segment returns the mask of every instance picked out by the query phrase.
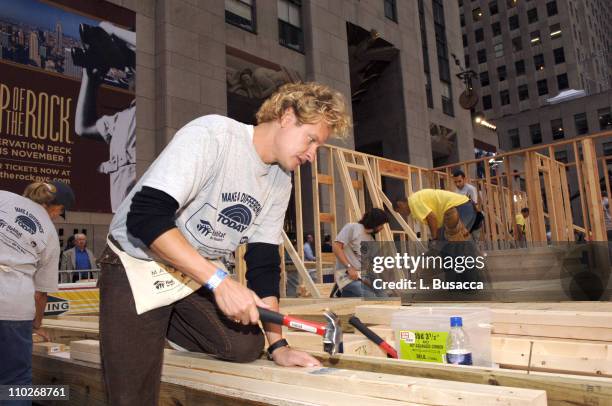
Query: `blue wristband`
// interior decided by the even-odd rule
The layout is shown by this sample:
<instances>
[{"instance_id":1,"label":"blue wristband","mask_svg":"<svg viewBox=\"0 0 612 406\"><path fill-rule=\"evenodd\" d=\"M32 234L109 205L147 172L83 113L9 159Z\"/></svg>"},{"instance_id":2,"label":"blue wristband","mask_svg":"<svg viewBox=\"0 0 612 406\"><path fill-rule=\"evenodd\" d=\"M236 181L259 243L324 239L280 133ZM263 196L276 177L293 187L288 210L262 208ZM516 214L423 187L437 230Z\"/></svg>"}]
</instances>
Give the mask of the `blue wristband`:
<instances>
[{"instance_id":1,"label":"blue wristband","mask_svg":"<svg viewBox=\"0 0 612 406\"><path fill-rule=\"evenodd\" d=\"M220 269L217 269L215 273L206 283L205 285L209 290L214 291L228 275L227 273Z\"/></svg>"}]
</instances>

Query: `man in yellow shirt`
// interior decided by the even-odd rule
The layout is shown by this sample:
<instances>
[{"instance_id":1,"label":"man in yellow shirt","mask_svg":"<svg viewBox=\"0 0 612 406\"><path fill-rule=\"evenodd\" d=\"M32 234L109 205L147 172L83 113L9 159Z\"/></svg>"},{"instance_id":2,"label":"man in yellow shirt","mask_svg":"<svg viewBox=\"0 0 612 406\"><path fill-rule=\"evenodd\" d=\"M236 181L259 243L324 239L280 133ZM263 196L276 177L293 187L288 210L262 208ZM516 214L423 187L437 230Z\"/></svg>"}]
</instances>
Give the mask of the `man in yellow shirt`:
<instances>
[{"instance_id":1,"label":"man in yellow shirt","mask_svg":"<svg viewBox=\"0 0 612 406\"><path fill-rule=\"evenodd\" d=\"M423 189L406 198L402 197L395 200L394 209L406 218L410 215L418 221L429 226L432 240L463 241L469 240L476 217L476 211L474 205L467 196L445 190L429 189Z\"/></svg>"},{"instance_id":2,"label":"man in yellow shirt","mask_svg":"<svg viewBox=\"0 0 612 406\"><path fill-rule=\"evenodd\" d=\"M529 209L525 207L521 209L521 213L515 216L515 239L522 242L526 240L525 230L526 228L526 220L529 215Z\"/></svg>"}]
</instances>

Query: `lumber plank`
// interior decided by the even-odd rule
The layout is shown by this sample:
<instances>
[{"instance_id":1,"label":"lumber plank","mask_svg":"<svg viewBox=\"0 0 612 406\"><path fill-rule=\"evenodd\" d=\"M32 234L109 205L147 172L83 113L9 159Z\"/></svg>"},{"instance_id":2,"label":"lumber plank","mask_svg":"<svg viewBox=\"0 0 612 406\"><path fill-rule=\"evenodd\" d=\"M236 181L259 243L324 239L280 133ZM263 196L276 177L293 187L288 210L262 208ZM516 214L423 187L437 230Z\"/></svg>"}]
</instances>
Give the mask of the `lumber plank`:
<instances>
[{"instance_id":1,"label":"lumber plank","mask_svg":"<svg viewBox=\"0 0 612 406\"><path fill-rule=\"evenodd\" d=\"M34 353L46 354L55 353L59 352L64 351L64 345L60 343L50 342L41 342L39 343L34 343L32 349Z\"/></svg>"},{"instance_id":2,"label":"lumber plank","mask_svg":"<svg viewBox=\"0 0 612 406\"><path fill-rule=\"evenodd\" d=\"M412 377L329 368L301 368L279 367L269 361L259 360L246 364L230 363L213 359L203 354L165 351L164 366L173 366L214 373L263 380L270 382L290 384L313 388L381 399L431 404L460 405L482 403L486 404L523 405L546 405L546 395L544 391L481 385ZM96 343L82 343L95 349Z\"/></svg>"},{"instance_id":3,"label":"lumber plank","mask_svg":"<svg viewBox=\"0 0 612 406\"><path fill-rule=\"evenodd\" d=\"M573 328L566 326L544 325L527 324L505 323L494 323L492 332L496 334L530 336L558 338L576 339L606 341L612 341L612 328L583 327Z\"/></svg>"},{"instance_id":4,"label":"lumber plank","mask_svg":"<svg viewBox=\"0 0 612 406\"><path fill-rule=\"evenodd\" d=\"M230 394L234 397L244 398L261 401L273 405L328 405L332 406L339 405L348 406L374 404L387 406L396 406L407 404L403 402L370 398L372 397L348 394L339 396L334 392L312 388L297 387L291 384L268 382L263 386L261 380L236 376L231 376L221 373L196 371L179 367L164 365L163 370L163 380L181 385L188 383L193 386L204 385L203 389L219 391ZM407 405L416 405L414 402Z\"/></svg>"},{"instance_id":5,"label":"lumber plank","mask_svg":"<svg viewBox=\"0 0 612 406\"><path fill-rule=\"evenodd\" d=\"M405 376L430 378L451 381L510 387L545 390L547 394L548 406L605 405L612 404L612 379L540 372L530 372L470 366L454 366L425 362L375 358L347 355L338 355L330 357L328 353L308 351L322 362L324 366Z\"/></svg>"},{"instance_id":6,"label":"lumber plank","mask_svg":"<svg viewBox=\"0 0 612 406\"><path fill-rule=\"evenodd\" d=\"M542 334L534 334L516 331L512 332L500 331L509 324L531 326L535 329L543 330L545 326L572 327L584 327L586 331L600 332L604 338L594 337L567 337L568 338L579 338L599 340L612 340L605 332L612 334L612 312L602 311L580 311L564 310L524 309L516 310L493 307L489 304L480 304L480 307L491 307L491 314L494 332L502 334L514 334L540 336ZM405 306L391 306L376 304L370 305L360 305L355 308L355 315L361 319L364 323L386 325L390 325L393 312L409 308ZM447 307L454 307L455 304L448 304ZM461 303L460 307L469 305ZM428 306L431 304L421 304L421 306ZM547 307L550 305L543 305L540 307ZM477 303L471 306L479 306ZM501 330L495 331L496 327ZM438 304L439 307L445 304ZM565 337L564 334L558 337Z\"/></svg>"},{"instance_id":7,"label":"lumber plank","mask_svg":"<svg viewBox=\"0 0 612 406\"><path fill-rule=\"evenodd\" d=\"M225 406L258 405L296 406L313 405L341 405L346 406L380 404L384 406L394 406L405 405L414 406L418 404L392 401L385 401L362 396L347 395L339 398L332 392L308 388L298 388L294 385L271 383L262 386L260 380L229 376L222 374L198 374L183 368L164 366L160 390L160 405L204 405ZM62 405L77 406L87 405L100 406L108 404L106 397L100 365L67 359L57 358L53 356L36 354L33 358L34 384L55 384L59 382L70 385L70 400L62 401ZM56 404L49 401L40 404Z\"/></svg>"},{"instance_id":8,"label":"lumber plank","mask_svg":"<svg viewBox=\"0 0 612 406\"><path fill-rule=\"evenodd\" d=\"M492 323L513 323L566 326L579 327L595 327L608 328L612 329L612 313L602 312L595 312L579 311L581 312L558 310L549 310L545 311L537 310L522 310L500 309L492 309Z\"/></svg>"},{"instance_id":9,"label":"lumber plank","mask_svg":"<svg viewBox=\"0 0 612 406\"><path fill-rule=\"evenodd\" d=\"M608 342L595 342L568 340L543 339L535 337L501 336L492 336L492 351L493 361L503 367L510 367L533 370L554 371L561 371L567 373L576 373L612 377L612 350Z\"/></svg>"},{"instance_id":10,"label":"lumber plank","mask_svg":"<svg viewBox=\"0 0 612 406\"><path fill-rule=\"evenodd\" d=\"M430 404L461 405L481 402L485 404L524 405L546 405L546 392L513 388L497 387L434 380L422 378L404 377L360 371L351 371L333 368L297 368L279 367L268 361L259 360L248 364L235 364L211 359L200 354L174 352L165 356L163 364L190 368L200 370L254 378L279 383L290 383L327 390L384 399Z\"/></svg>"}]
</instances>

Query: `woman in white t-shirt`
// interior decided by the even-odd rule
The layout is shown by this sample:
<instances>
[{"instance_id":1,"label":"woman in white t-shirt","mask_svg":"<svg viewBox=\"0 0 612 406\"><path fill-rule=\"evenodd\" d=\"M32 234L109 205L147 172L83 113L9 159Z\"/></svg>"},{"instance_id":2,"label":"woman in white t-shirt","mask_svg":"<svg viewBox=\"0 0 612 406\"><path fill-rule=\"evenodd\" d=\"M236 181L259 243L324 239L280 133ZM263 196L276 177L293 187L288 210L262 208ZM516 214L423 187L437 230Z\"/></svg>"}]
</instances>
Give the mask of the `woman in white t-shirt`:
<instances>
[{"instance_id":1,"label":"woman in white t-shirt","mask_svg":"<svg viewBox=\"0 0 612 406\"><path fill-rule=\"evenodd\" d=\"M0 385L32 385L32 333L34 332L48 339L40 328L47 300L47 293L57 291L58 277L58 267L60 251L58 236L51 220L58 217L74 203L74 195L70 187L63 183L55 181L49 183L35 182L27 186L23 196L6 191L0 191Z\"/></svg>"},{"instance_id":2,"label":"woman in white t-shirt","mask_svg":"<svg viewBox=\"0 0 612 406\"><path fill-rule=\"evenodd\" d=\"M380 231L385 223L388 223L388 218L386 214L382 209L374 208L364 214L361 220L357 223L347 223L338 234L333 244L333 251L337 259L336 265L335 280L337 285L340 290L343 297L371 297L384 296L384 292L379 292L373 289L361 279L361 242L374 241L374 235Z\"/></svg>"}]
</instances>

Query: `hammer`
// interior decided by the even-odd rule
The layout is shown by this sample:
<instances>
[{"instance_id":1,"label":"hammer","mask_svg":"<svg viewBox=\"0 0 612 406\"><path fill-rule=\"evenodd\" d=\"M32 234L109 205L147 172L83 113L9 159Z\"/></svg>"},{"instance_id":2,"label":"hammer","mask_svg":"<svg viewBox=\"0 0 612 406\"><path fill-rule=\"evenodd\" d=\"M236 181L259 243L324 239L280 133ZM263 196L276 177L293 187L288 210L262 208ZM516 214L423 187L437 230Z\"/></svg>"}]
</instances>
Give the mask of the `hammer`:
<instances>
[{"instance_id":1,"label":"hammer","mask_svg":"<svg viewBox=\"0 0 612 406\"><path fill-rule=\"evenodd\" d=\"M299 319L289 315L285 315L269 310L258 307L260 317L260 321L290 327L319 335L323 337L323 350L331 355L343 352L343 335L340 320L336 314L328 310L323 313L327 323L317 322Z\"/></svg>"}]
</instances>

